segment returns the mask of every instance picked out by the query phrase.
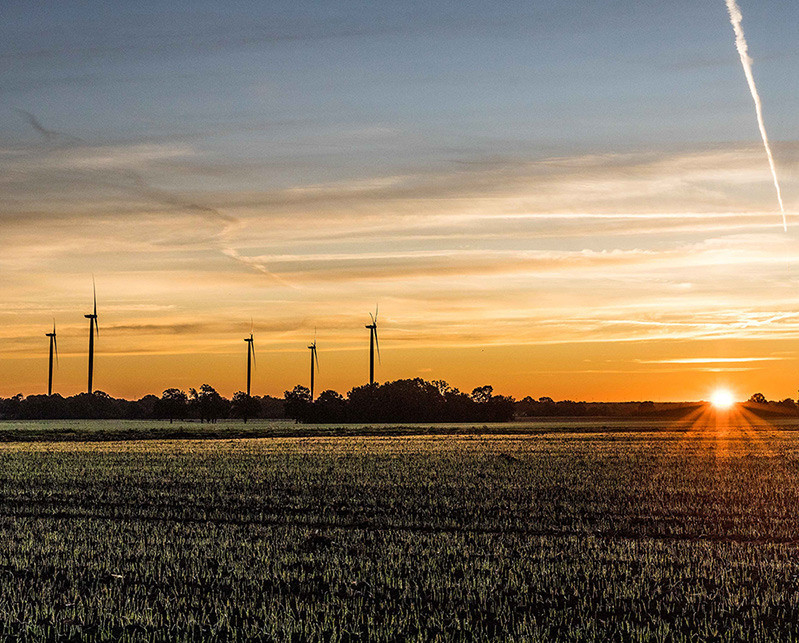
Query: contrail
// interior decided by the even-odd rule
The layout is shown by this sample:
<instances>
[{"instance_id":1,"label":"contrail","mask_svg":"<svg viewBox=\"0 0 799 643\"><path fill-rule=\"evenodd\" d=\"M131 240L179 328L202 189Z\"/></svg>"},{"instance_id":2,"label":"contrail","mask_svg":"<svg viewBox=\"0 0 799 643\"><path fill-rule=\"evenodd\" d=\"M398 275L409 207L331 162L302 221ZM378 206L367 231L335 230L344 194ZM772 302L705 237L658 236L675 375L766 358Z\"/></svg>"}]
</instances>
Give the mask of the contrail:
<instances>
[{"instance_id":1,"label":"contrail","mask_svg":"<svg viewBox=\"0 0 799 643\"><path fill-rule=\"evenodd\" d=\"M742 25L742 13L736 0L726 0L726 4L735 35L736 45L750 90L755 104L758 125L768 159L771 172L780 208L784 230L787 231L787 225L785 212L775 164L764 124L761 101L755 83L752 70L753 61L748 52L748 47Z\"/></svg>"}]
</instances>

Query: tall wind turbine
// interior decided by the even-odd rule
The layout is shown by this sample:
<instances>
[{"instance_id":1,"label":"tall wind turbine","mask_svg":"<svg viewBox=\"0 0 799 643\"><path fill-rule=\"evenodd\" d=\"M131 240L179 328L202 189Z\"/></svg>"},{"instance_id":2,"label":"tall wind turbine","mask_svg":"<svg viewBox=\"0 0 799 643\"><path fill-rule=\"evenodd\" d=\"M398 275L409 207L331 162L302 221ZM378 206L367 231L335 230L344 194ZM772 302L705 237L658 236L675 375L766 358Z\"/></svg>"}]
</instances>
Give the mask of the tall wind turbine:
<instances>
[{"instance_id":1,"label":"tall wind turbine","mask_svg":"<svg viewBox=\"0 0 799 643\"><path fill-rule=\"evenodd\" d=\"M56 361L58 360L57 345L56 334L55 319L53 322L53 329L51 333L46 333L46 336L50 338L49 345L49 365L48 388L48 396L52 396L53 370L53 365L54 353Z\"/></svg>"},{"instance_id":2,"label":"tall wind turbine","mask_svg":"<svg viewBox=\"0 0 799 643\"><path fill-rule=\"evenodd\" d=\"M314 398L314 389L315 367L318 372L319 369L316 340L316 336L314 334L314 339L312 344L307 347L310 351L311 358L310 373L310 390L311 402Z\"/></svg>"},{"instance_id":3,"label":"tall wind turbine","mask_svg":"<svg viewBox=\"0 0 799 643\"><path fill-rule=\"evenodd\" d=\"M84 315L85 318L89 319L89 348L88 371L88 392L90 395L93 391L93 373L94 351L94 337L95 331L99 338L99 327L97 319L96 287L93 279L93 313Z\"/></svg>"},{"instance_id":4,"label":"tall wind turbine","mask_svg":"<svg viewBox=\"0 0 799 643\"><path fill-rule=\"evenodd\" d=\"M370 314L372 323L365 326L365 328L370 329L370 385L374 385L374 362L375 348L377 348L378 361L380 359L380 355L377 331L377 321L378 309L377 307L374 315Z\"/></svg>"},{"instance_id":5,"label":"tall wind turbine","mask_svg":"<svg viewBox=\"0 0 799 643\"><path fill-rule=\"evenodd\" d=\"M245 338L244 341L248 344L247 353L247 381L246 392L248 397L250 396L251 388L251 377L252 367L255 362L255 357L253 333L251 331L249 338Z\"/></svg>"}]
</instances>

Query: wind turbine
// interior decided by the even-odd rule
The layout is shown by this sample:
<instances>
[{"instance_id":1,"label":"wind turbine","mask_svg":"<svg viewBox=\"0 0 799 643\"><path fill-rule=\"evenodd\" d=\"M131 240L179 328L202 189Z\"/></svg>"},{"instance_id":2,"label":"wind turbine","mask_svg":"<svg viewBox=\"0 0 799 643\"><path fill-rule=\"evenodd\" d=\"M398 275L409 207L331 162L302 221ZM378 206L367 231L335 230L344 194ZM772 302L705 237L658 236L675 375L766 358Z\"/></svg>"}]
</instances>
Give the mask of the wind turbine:
<instances>
[{"instance_id":1,"label":"wind turbine","mask_svg":"<svg viewBox=\"0 0 799 643\"><path fill-rule=\"evenodd\" d=\"M93 277L93 303L94 301L93 313L84 315L85 318L89 319L89 348L88 371L88 393L91 394L93 390L92 386L93 382L94 343L94 333L96 333L99 338L99 327L97 319L96 287Z\"/></svg>"},{"instance_id":2,"label":"wind turbine","mask_svg":"<svg viewBox=\"0 0 799 643\"><path fill-rule=\"evenodd\" d=\"M255 362L255 357L253 333L251 331L249 338L245 338L244 341L248 344L247 353L247 386L246 388L247 396L250 397L251 385L251 377L252 367Z\"/></svg>"},{"instance_id":3,"label":"wind turbine","mask_svg":"<svg viewBox=\"0 0 799 643\"><path fill-rule=\"evenodd\" d=\"M46 333L46 336L50 338L49 347L49 365L48 388L48 396L52 396L53 370L53 363L54 353L56 361L58 360L56 333L55 321L54 319L52 333Z\"/></svg>"},{"instance_id":4,"label":"wind turbine","mask_svg":"<svg viewBox=\"0 0 799 643\"><path fill-rule=\"evenodd\" d=\"M374 385L374 360L375 348L377 348L378 361L380 359L380 355L377 331L377 323L378 309L376 305L376 310L374 315L370 314L372 323L365 326L365 328L370 329L370 385Z\"/></svg>"},{"instance_id":5,"label":"wind turbine","mask_svg":"<svg viewBox=\"0 0 799 643\"><path fill-rule=\"evenodd\" d=\"M317 371L319 370L319 365L318 360L316 340L316 333L312 344L307 347L310 349L311 357L310 386L310 390L311 402L314 398L314 388L315 366Z\"/></svg>"}]
</instances>

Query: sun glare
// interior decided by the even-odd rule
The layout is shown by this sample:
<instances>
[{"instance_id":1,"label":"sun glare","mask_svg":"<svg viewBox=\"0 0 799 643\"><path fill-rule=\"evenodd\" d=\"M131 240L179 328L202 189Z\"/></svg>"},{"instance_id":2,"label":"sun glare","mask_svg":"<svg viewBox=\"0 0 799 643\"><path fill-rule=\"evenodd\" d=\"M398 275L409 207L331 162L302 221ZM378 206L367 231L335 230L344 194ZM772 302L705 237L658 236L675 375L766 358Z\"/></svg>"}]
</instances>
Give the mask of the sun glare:
<instances>
[{"instance_id":1,"label":"sun glare","mask_svg":"<svg viewBox=\"0 0 799 643\"><path fill-rule=\"evenodd\" d=\"M718 410L727 410L735 404L735 400L733 394L729 389L719 388L714 391L711 396L711 404Z\"/></svg>"}]
</instances>

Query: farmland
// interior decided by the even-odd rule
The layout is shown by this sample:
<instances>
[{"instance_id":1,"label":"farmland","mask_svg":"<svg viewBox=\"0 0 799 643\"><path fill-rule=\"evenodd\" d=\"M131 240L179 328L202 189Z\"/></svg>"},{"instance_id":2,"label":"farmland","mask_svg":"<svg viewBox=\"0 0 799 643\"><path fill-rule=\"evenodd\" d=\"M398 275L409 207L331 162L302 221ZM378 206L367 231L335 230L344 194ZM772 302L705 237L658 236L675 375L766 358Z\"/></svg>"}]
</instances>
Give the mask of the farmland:
<instances>
[{"instance_id":1,"label":"farmland","mask_svg":"<svg viewBox=\"0 0 799 643\"><path fill-rule=\"evenodd\" d=\"M656 426L548 425L467 431L461 427L444 436L421 430L358 434L257 438L40 441L31 439L0 444L0 638L115 640L491 640L796 640L799 524L799 431L752 420L728 422L705 418L705 422L663 423Z\"/></svg>"}]
</instances>

